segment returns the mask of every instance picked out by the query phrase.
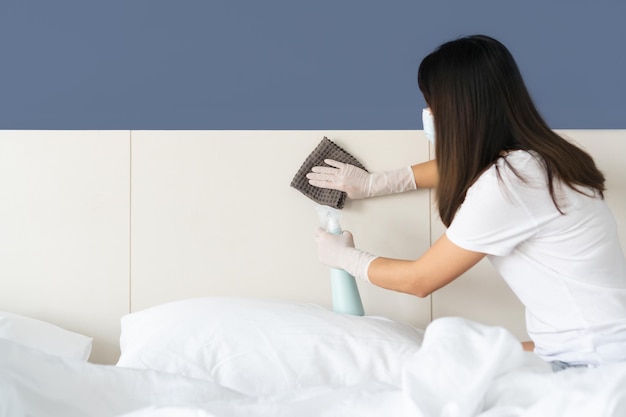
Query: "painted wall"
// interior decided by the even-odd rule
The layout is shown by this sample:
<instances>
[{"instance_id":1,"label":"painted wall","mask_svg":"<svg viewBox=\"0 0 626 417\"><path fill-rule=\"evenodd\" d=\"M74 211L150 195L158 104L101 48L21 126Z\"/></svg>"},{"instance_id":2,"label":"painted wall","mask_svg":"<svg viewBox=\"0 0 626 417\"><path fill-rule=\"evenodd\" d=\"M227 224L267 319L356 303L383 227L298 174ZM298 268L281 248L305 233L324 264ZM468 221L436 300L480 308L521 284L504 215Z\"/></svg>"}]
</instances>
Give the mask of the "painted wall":
<instances>
[{"instance_id":1,"label":"painted wall","mask_svg":"<svg viewBox=\"0 0 626 417\"><path fill-rule=\"evenodd\" d=\"M475 0L420 1L324 0L310 1L276 0L221 1L201 0L109 0L105 1L63 0L3 0L0 4L0 129L421 129L420 110L424 104L416 84L416 71L422 57L442 42L467 34L484 33L502 40L514 54L537 104L552 127L574 129L626 129L626 2L619 0L529 1Z\"/></svg>"}]
</instances>

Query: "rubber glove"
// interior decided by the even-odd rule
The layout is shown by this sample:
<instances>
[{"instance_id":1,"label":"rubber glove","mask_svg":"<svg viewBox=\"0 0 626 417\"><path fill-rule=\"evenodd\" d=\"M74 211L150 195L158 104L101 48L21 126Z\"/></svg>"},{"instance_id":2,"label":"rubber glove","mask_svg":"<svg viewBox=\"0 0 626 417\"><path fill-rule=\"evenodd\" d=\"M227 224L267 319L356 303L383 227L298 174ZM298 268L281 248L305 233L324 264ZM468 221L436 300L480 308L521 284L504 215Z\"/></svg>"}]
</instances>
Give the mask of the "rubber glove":
<instances>
[{"instance_id":1,"label":"rubber glove","mask_svg":"<svg viewBox=\"0 0 626 417\"><path fill-rule=\"evenodd\" d=\"M372 173L366 171L353 165L344 163L329 159L323 161L330 166L321 166L313 167L311 172L306 175L310 184L317 187L333 189L346 192L348 197L352 199L360 199L364 198L403 192L417 189L412 169L409 165L396 170Z\"/></svg>"},{"instance_id":2,"label":"rubber glove","mask_svg":"<svg viewBox=\"0 0 626 417\"><path fill-rule=\"evenodd\" d=\"M341 234L337 235L327 232L323 228L318 228L316 236L316 240L318 247L318 256L320 262L332 268L343 269L356 278L369 282L368 271L370 263L378 257L353 247L354 245L353 235L349 231L345 231Z\"/></svg>"}]
</instances>

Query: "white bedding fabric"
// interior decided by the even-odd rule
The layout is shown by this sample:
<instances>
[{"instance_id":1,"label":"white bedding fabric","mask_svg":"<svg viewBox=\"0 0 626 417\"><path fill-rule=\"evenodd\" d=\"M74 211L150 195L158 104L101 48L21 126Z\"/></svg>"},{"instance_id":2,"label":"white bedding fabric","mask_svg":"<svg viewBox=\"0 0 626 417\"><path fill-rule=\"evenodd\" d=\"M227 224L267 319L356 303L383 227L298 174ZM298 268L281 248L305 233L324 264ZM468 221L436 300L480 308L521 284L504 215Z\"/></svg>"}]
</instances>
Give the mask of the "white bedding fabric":
<instances>
[{"instance_id":1,"label":"white bedding fabric","mask_svg":"<svg viewBox=\"0 0 626 417\"><path fill-rule=\"evenodd\" d=\"M323 386L344 387L372 380L396 385L400 383L403 364L413 356L421 345L424 331L408 325L380 317L341 315L315 304L276 300L222 297L204 297L169 302L126 315L121 319L120 358L117 365L132 368L157 370L215 382L249 396L266 396L308 387Z\"/></svg>"},{"instance_id":2,"label":"white bedding fabric","mask_svg":"<svg viewBox=\"0 0 626 417\"><path fill-rule=\"evenodd\" d=\"M79 359L85 361L89 358L92 347L92 338L84 335L73 332L47 322L39 320L29 317L3 311L0 311L0 339L5 339L38 349L49 354L62 357Z\"/></svg>"},{"instance_id":3,"label":"white bedding fabric","mask_svg":"<svg viewBox=\"0 0 626 417\"><path fill-rule=\"evenodd\" d=\"M426 330L422 346L404 365L401 383L394 385L373 380L340 388L323 386L294 389L277 395L263 396L247 396L210 382L155 371L89 364L78 360L60 358L5 340L0 340L0 416L66 417L83 416L137 417L238 416L411 416L555 417L626 416L626 363L595 368L576 368L554 374L548 365L532 354L523 352L518 341L506 330L456 318L443 318L433 322Z\"/></svg>"}]
</instances>

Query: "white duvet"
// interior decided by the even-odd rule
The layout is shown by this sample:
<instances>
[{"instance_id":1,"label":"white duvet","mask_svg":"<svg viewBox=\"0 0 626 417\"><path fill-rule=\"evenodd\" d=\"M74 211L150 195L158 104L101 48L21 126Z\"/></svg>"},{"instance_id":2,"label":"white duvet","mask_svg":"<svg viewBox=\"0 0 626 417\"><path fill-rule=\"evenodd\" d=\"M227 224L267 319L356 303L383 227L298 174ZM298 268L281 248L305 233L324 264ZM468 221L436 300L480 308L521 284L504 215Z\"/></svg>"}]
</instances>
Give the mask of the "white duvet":
<instances>
[{"instance_id":1,"label":"white duvet","mask_svg":"<svg viewBox=\"0 0 626 417\"><path fill-rule=\"evenodd\" d=\"M91 364L77 360L62 359L0 338L0 416L68 417L83 416L138 417L237 416L411 416L556 417L560 416L577 417L626 416L626 363L594 368L579 368L553 373L548 365L530 353L523 352L518 341L505 329L486 326L460 318L445 318L434 321L426 330L422 346L403 366L401 382L396 385L374 381L368 381L341 388L320 386L302 388L277 395L258 397L248 396L210 382L161 372Z\"/></svg>"}]
</instances>

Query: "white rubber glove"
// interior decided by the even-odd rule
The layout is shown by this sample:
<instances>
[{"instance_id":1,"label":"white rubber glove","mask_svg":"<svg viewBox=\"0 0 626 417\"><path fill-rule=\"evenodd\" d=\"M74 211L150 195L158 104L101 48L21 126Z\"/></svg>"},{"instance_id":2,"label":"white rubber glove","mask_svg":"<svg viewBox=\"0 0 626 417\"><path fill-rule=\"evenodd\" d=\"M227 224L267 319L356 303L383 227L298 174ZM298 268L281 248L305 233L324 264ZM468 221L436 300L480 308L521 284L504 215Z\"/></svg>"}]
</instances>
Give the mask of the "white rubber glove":
<instances>
[{"instance_id":1,"label":"white rubber glove","mask_svg":"<svg viewBox=\"0 0 626 417\"><path fill-rule=\"evenodd\" d=\"M353 235L349 232L345 230L342 234L338 235L326 232L323 228L318 228L316 236L316 240L318 247L318 256L321 263L333 268L343 269L356 278L369 282L368 269L371 262L378 257L354 247Z\"/></svg>"},{"instance_id":2,"label":"white rubber glove","mask_svg":"<svg viewBox=\"0 0 626 417\"><path fill-rule=\"evenodd\" d=\"M358 199L396 193L413 190L417 188L413 172L410 166L406 166L396 170L372 173L366 171L353 165L329 159L323 161L331 167L320 166L312 168L312 172L307 174L310 184L317 187L334 189L346 192L349 198L354 199Z\"/></svg>"}]
</instances>

